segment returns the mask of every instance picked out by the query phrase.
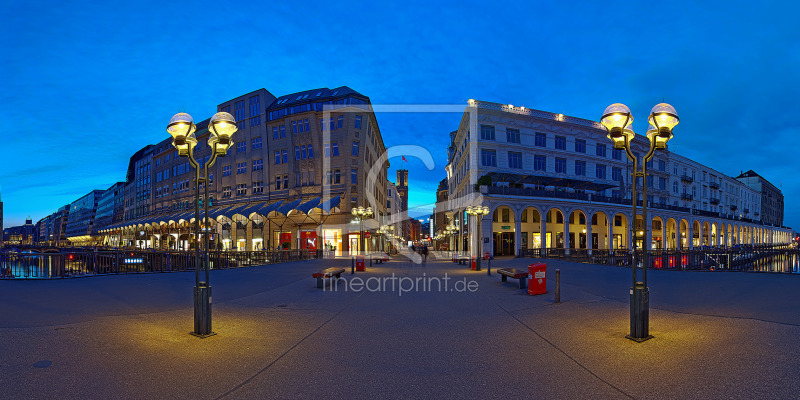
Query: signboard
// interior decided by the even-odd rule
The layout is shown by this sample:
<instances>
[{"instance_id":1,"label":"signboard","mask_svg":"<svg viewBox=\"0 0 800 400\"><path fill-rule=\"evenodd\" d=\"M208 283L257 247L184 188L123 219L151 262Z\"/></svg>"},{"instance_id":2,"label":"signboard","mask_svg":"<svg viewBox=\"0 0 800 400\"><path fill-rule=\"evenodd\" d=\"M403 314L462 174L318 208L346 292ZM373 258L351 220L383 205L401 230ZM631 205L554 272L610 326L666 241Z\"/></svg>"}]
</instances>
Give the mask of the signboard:
<instances>
[{"instance_id":1,"label":"signboard","mask_svg":"<svg viewBox=\"0 0 800 400\"><path fill-rule=\"evenodd\" d=\"M371 237L371 233L369 232L365 232L365 238L369 239Z\"/></svg>"},{"instance_id":2,"label":"signboard","mask_svg":"<svg viewBox=\"0 0 800 400\"><path fill-rule=\"evenodd\" d=\"M501 229L505 230L510 229L511 229L511 226L501 226Z\"/></svg>"}]
</instances>

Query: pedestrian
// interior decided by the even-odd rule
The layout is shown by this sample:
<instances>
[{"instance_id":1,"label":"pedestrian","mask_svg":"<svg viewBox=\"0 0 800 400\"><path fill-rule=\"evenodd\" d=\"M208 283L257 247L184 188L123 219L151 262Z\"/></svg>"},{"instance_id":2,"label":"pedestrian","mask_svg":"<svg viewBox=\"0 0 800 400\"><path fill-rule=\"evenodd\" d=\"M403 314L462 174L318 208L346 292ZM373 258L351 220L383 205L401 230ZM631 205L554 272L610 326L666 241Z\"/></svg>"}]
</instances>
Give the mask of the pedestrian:
<instances>
[{"instance_id":1,"label":"pedestrian","mask_svg":"<svg viewBox=\"0 0 800 400\"><path fill-rule=\"evenodd\" d=\"M422 249L423 261L423 267L427 261L428 252L428 248L427 245L423 245Z\"/></svg>"}]
</instances>

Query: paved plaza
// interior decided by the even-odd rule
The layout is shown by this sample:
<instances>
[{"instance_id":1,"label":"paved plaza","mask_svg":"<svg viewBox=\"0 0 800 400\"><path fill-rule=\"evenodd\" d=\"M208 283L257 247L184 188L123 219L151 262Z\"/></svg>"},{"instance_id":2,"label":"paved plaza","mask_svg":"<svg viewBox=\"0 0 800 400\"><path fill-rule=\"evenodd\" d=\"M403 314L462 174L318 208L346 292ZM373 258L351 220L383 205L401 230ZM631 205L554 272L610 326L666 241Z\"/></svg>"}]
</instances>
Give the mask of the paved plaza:
<instances>
[{"instance_id":1,"label":"paved plaza","mask_svg":"<svg viewBox=\"0 0 800 400\"><path fill-rule=\"evenodd\" d=\"M194 399L327 398L748 398L796 398L800 390L800 276L750 273L650 271L652 340L640 344L627 340L629 269L548 260L548 295L530 296L513 282L500 283L499 275L470 271L464 266L431 259L423 266L397 256L390 262L350 276L349 260L317 260L212 272L215 336L202 340L191 335L193 273L136 274L43 281L8 280L0 282L0 371L4 398L190 398ZM318 289L311 274L334 265L348 268L336 291ZM402 283L429 277L444 278L447 273L447 291L432 282L409 291ZM554 304L554 268L562 270L562 304ZM524 267L534 259L501 259L492 261L492 266ZM363 278L368 288L355 291L353 277ZM379 292L375 279L393 276Z\"/></svg>"}]
</instances>

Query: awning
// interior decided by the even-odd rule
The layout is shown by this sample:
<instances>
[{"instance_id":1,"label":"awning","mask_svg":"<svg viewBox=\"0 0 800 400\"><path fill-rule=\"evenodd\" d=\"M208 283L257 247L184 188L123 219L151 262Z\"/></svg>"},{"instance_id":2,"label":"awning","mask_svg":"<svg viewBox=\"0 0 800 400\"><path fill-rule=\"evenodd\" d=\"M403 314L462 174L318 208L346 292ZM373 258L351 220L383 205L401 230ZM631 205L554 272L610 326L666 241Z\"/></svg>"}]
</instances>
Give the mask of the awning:
<instances>
[{"instance_id":1,"label":"awning","mask_svg":"<svg viewBox=\"0 0 800 400\"><path fill-rule=\"evenodd\" d=\"M247 203L248 204L239 205L224 211L224 212L221 214L230 219L232 219L234 215L239 214L243 211L251 206L251 204Z\"/></svg>"},{"instance_id":2,"label":"awning","mask_svg":"<svg viewBox=\"0 0 800 400\"><path fill-rule=\"evenodd\" d=\"M278 209L283 203L282 199L281 201L276 202L271 204L267 204L265 203L258 208L255 212L263 216L264 217L268 217L269 214L274 211Z\"/></svg>"},{"instance_id":3,"label":"awning","mask_svg":"<svg viewBox=\"0 0 800 400\"><path fill-rule=\"evenodd\" d=\"M619 187L619 183L611 184L604 182L586 180L574 179L563 177L532 175L515 174L511 173L491 172L488 175L496 182L505 182L515 184L529 184L545 186L560 187L584 190L601 191L612 188Z\"/></svg>"},{"instance_id":4,"label":"awning","mask_svg":"<svg viewBox=\"0 0 800 400\"><path fill-rule=\"evenodd\" d=\"M209 213L210 218L216 219L218 216L223 215L223 213L236 207L237 206L223 206L214 210Z\"/></svg>"},{"instance_id":5,"label":"awning","mask_svg":"<svg viewBox=\"0 0 800 400\"><path fill-rule=\"evenodd\" d=\"M277 209L277 212L286 215L301 203L301 199L298 199L282 206Z\"/></svg>"},{"instance_id":6,"label":"awning","mask_svg":"<svg viewBox=\"0 0 800 400\"><path fill-rule=\"evenodd\" d=\"M321 203L317 208L321 209L324 212L329 213L332 208L336 207L340 204L341 200L340 196L335 196Z\"/></svg>"},{"instance_id":7,"label":"awning","mask_svg":"<svg viewBox=\"0 0 800 400\"><path fill-rule=\"evenodd\" d=\"M321 202L321 198L317 197L302 204L296 207L295 206L295 210L303 213L306 214L312 209L318 207Z\"/></svg>"}]
</instances>

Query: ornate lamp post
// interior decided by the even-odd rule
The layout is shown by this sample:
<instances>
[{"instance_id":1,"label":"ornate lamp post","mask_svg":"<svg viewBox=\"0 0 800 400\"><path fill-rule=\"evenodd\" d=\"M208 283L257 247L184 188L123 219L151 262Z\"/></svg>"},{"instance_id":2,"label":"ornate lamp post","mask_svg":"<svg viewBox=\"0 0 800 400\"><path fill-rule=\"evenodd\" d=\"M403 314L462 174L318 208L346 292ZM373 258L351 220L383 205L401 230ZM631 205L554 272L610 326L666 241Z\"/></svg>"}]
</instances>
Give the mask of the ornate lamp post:
<instances>
[{"instance_id":1,"label":"ornate lamp post","mask_svg":"<svg viewBox=\"0 0 800 400\"><path fill-rule=\"evenodd\" d=\"M482 238L482 232L481 228L482 220L483 216L489 213L488 207L484 206L468 206L466 209L466 213L476 217L477 238L476 255L476 271L481 271L481 260Z\"/></svg>"},{"instance_id":2,"label":"ornate lamp post","mask_svg":"<svg viewBox=\"0 0 800 400\"><path fill-rule=\"evenodd\" d=\"M209 225L208 216L208 168L214 164L217 157L225 156L229 148L233 143L231 137L237 130L236 122L231 114L224 112L218 112L211 119L208 126L210 134L207 142L211 150L210 158L204 165L200 165L194 156L194 147L198 144L195 135L196 127L191 116L186 113L179 113L173 116L168 124L167 131L173 138L172 144L178 151L179 156L189 158L190 163L195 169L195 276L196 280L194 290L194 328L193 335L203 338L214 335L212 331L211 304L211 290L209 276L209 258L208 254L209 240L208 229ZM200 183L204 183L204 194L202 198L205 214L204 218L205 236L205 280L200 282L200 271L201 267L199 245L200 226L199 205L201 200L199 187Z\"/></svg>"},{"instance_id":3,"label":"ornate lamp post","mask_svg":"<svg viewBox=\"0 0 800 400\"><path fill-rule=\"evenodd\" d=\"M359 232L360 241L360 245L361 249L365 249L366 245L366 241L364 240L363 227L363 220L366 218L371 218L373 215L373 211L371 207L366 208L359 206L359 207L351 209L351 213L354 217L358 219L360 228L360 234Z\"/></svg>"},{"instance_id":4,"label":"ornate lamp post","mask_svg":"<svg viewBox=\"0 0 800 400\"><path fill-rule=\"evenodd\" d=\"M615 149L625 150L628 159L632 161L632 219L631 226L632 248L632 286L630 292L630 334L625 337L640 342L653 338L649 334L649 289L647 285L647 268L641 261L645 254L637 258L637 241L641 236L645 250L648 226L647 219L647 200L646 165L653 157L656 150L666 149L667 142L673 137L672 130L678 123L679 119L675 110L671 105L664 103L657 104L651 111L648 120L650 125L646 133L650 143L649 149L641 162L641 172L638 167L639 162L631 149L631 143L635 135L630 126L634 120L628 107L620 103L615 103L606 108L600 122L609 131L607 136L613 143ZM637 182L639 177L642 182L642 212L643 230L637 231L635 225L637 214ZM638 270L641 270L641 281L638 280Z\"/></svg>"}]
</instances>

